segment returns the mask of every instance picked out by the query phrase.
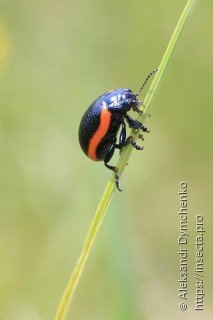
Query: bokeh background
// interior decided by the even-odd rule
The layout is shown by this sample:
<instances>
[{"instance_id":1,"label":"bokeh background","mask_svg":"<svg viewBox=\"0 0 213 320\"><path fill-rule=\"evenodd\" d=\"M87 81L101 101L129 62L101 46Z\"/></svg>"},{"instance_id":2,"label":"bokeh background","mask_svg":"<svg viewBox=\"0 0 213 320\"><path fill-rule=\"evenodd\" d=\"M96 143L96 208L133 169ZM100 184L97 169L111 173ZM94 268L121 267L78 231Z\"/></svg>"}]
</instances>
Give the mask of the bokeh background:
<instances>
[{"instance_id":1,"label":"bokeh background","mask_svg":"<svg viewBox=\"0 0 213 320\"><path fill-rule=\"evenodd\" d=\"M105 91L118 87L128 87L135 91L139 89L147 74L159 64L186 1L156 1L152 0L114 1L77 1L73 0L29 1L1 0L0 23L0 239L0 320L47 320L53 318L63 291L80 252L90 224L111 173L100 163L89 161L82 152L78 143L78 126L83 113L93 100ZM213 65L212 22L213 5L211 0L199 1L184 33L163 83L150 111L152 116L146 123L152 133L145 135L144 149L141 153L134 151L121 181L123 193L116 192L83 273L67 319L119 320L166 319L211 319L213 315L212 298L213 279L212 186L213 179L212 121L213 117L212 96L212 69ZM179 185L182 180L188 183L188 230L189 234L188 291L188 310L184 312L179 311L178 287L179 269L178 245L179 227ZM195 287L193 272L195 265L195 214L203 215L206 232L204 248L205 292L203 312L194 311ZM116 163L118 154L110 163Z\"/></svg>"}]
</instances>

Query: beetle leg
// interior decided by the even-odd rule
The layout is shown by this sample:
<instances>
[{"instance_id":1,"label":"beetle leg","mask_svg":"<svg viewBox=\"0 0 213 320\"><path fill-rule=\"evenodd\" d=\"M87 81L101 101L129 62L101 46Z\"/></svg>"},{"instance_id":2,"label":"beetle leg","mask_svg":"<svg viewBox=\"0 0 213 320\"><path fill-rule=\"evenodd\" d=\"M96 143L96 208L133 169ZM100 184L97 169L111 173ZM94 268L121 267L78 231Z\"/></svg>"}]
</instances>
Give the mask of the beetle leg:
<instances>
[{"instance_id":1,"label":"beetle leg","mask_svg":"<svg viewBox=\"0 0 213 320\"><path fill-rule=\"evenodd\" d=\"M138 137L140 139L143 141L144 139L143 134L139 134Z\"/></svg>"},{"instance_id":2,"label":"beetle leg","mask_svg":"<svg viewBox=\"0 0 213 320\"><path fill-rule=\"evenodd\" d=\"M122 125L121 131L119 139L119 145L121 148L122 149L125 143L126 139L126 125L124 121L123 121L121 125Z\"/></svg>"},{"instance_id":3,"label":"beetle leg","mask_svg":"<svg viewBox=\"0 0 213 320\"><path fill-rule=\"evenodd\" d=\"M132 109L134 111L138 113L143 113L143 111L138 108L137 104L135 104ZM143 106L145 106L143 104L139 103L140 104Z\"/></svg>"},{"instance_id":4,"label":"beetle leg","mask_svg":"<svg viewBox=\"0 0 213 320\"><path fill-rule=\"evenodd\" d=\"M138 143L137 145L133 137L134 136L129 136L126 140L123 146L127 146L130 142L131 143L133 147L137 150L143 150L143 147L138 145Z\"/></svg>"},{"instance_id":5,"label":"beetle leg","mask_svg":"<svg viewBox=\"0 0 213 320\"><path fill-rule=\"evenodd\" d=\"M142 150L144 148L140 146L136 144L136 143L132 136L129 136L126 140L126 125L123 121L122 123L122 127L119 139L119 145L114 146L119 149L121 153L122 149L130 143L132 144L132 146L138 150Z\"/></svg>"},{"instance_id":6,"label":"beetle leg","mask_svg":"<svg viewBox=\"0 0 213 320\"><path fill-rule=\"evenodd\" d=\"M121 124L122 127L121 130L119 138L119 144L116 144L115 147L116 148L120 150L120 153L125 145L126 139L126 125L124 121Z\"/></svg>"},{"instance_id":7,"label":"beetle leg","mask_svg":"<svg viewBox=\"0 0 213 320\"><path fill-rule=\"evenodd\" d=\"M119 171L117 167L108 165L106 162L104 162L105 166L109 169L113 171L114 171L115 175L115 180L117 189L120 191L122 191L120 188L119 173Z\"/></svg>"},{"instance_id":8,"label":"beetle leg","mask_svg":"<svg viewBox=\"0 0 213 320\"><path fill-rule=\"evenodd\" d=\"M118 168L114 166L108 165L108 163L111 159L114 153L115 149L118 145L116 145L116 138L115 138L106 156L105 157L104 161L104 165L109 169L113 171L114 171L115 175L115 180L117 189L120 191L123 191L120 188L119 176L119 172Z\"/></svg>"},{"instance_id":9,"label":"beetle leg","mask_svg":"<svg viewBox=\"0 0 213 320\"><path fill-rule=\"evenodd\" d=\"M125 116L124 116L127 122L131 128L138 129L142 129L143 132L149 132L149 130L140 122L131 118L127 113Z\"/></svg>"}]
</instances>

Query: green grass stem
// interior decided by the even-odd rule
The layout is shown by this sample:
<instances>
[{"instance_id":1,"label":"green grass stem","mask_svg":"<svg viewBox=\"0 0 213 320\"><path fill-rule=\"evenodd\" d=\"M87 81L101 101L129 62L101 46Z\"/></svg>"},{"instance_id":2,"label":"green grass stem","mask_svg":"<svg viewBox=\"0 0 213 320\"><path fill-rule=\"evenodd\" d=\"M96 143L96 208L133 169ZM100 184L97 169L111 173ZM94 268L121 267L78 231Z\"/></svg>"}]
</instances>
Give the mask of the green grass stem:
<instances>
[{"instance_id":1,"label":"green grass stem","mask_svg":"<svg viewBox=\"0 0 213 320\"><path fill-rule=\"evenodd\" d=\"M80 256L72 273L60 302L55 319L56 320L64 320L69 306L72 300L74 292L94 242L97 234L105 215L115 190L115 180L114 173L108 183L101 200L96 212L88 233ZM143 109L143 114L139 114L137 121L144 121L146 117L146 112L159 88L161 82L167 69L181 35L188 20L197 1L198 0L189 0L184 9L176 27L160 64L159 69L154 78L151 84L147 94L144 100L145 107ZM119 159L117 166L121 175L128 161L133 148L131 145L128 145L123 151ZM136 141L138 134L138 130L132 130L131 134Z\"/></svg>"}]
</instances>

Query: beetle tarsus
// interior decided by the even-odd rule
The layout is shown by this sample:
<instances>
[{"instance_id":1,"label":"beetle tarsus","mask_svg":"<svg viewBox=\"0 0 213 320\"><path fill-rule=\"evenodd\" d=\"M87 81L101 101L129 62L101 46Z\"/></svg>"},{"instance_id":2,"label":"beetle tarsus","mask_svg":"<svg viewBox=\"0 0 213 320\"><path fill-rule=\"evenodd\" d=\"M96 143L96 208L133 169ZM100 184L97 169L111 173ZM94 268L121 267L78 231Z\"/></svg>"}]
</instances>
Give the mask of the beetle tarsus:
<instances>
[{"instance_id":1,"label":"beetle tarsus","mask_svg":"<svg viewBox=\"0 0 213 320\"><path fill-rule=\"evenodd\" d=\"M120 189L120 182L119 175L119 171L117 167L108 165L106 162L104 162L105 166L109 169L113 171L114 171L115 175L115 180L116 186L119 191L123 191Z\"/></svg>"},{"instance_id":2,"label":"beetle tarsus","mask_svg":"<svg viewBox=\"0 0 213 320\"><path fill-rule=\"evenodd\" d=\"M132 146L137 150L143 150L143 147L138 145L138 143L137 145L134 139L132 139L131 142Z\"/></svg>"},{"instance_id":3,"label":"beetle tarsus","mask_svg":"<svg viewBox=\"0 0 213 320\"><path fill-rule=\"evenodd\" d=\"M143 141L144 139L143 134L139 134L138 137L140 139Z\"/></svg>"},{"instance_id":4,"label":"beetle tarsus","mask_svg":"<svg viewBox=\"0 0 213 320\"><path fill-rule=\"evenodd\" d=\"M138 145L134 139L133 136L129 136L126 140L123 146L124 147L128 145L130 143L131 143L133 147L137 150L143 150L143 147Z\"/></svg>"}]
</instances>

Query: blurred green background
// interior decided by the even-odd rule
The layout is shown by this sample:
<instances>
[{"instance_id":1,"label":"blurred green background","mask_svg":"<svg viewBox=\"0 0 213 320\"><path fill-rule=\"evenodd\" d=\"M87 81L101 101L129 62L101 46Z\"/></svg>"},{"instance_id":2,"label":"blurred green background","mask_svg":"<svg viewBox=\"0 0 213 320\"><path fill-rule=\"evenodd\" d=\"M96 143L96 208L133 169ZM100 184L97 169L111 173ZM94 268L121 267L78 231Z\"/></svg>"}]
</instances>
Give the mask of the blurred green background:
<instances>
[{"instance_id":1,"label":"blurred green background","mask_svg":"<svg viewBox=\"0 0 213 320\"><path fill-rule=\"evenodd\" d=\"M128 87L137 92L148 73L158 66L186 1L138 1L73 1L69 0L35 1L1 0L0 5L0 183L0 320L47 320L53 318L63 291L80 252L91 221L111 173L100 163L89 161L82 152L78 143L78 128L81 117L93 100L106 91L118 87ZM150 111L152 116L146 123L152 133L145 135L144 152L134 152L121 179L122 193L116 192L96 241L73 300L68 319L118 320L169 319L211 319L213 314L212 301L213 297L212 214L212 185L213 179L212 121L213 117L212 96L212 69L213 65L212 22L213 5L210 1L199 1L180 42L165 79ZM187 181L189 214L188 311L182 312L178 309L179 248L177 241L179 234L179 185L181 181ZM195 214L203 214L206 231L204 249L205 293L203 313L194 311L195 285L193 274L195 259ZM116 163L118 155L110 162Z\"/></svg>"}]
</instances>

